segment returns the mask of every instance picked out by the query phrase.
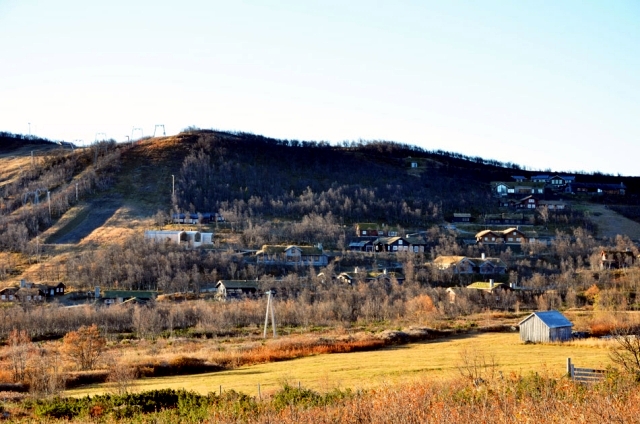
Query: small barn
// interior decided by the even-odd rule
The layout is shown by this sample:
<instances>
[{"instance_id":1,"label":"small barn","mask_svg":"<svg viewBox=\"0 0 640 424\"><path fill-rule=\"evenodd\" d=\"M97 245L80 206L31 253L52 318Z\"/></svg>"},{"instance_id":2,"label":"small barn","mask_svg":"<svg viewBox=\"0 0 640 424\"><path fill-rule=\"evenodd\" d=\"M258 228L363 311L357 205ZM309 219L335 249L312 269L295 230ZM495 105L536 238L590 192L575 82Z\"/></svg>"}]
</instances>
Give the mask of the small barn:
<instances>
[{"instance_id":1,"label":"small barn","mask_svg":"<svg viewBox=\"0 0 640 424\"><path fill-rule=\"evenodd\" d=\"M573 325L567 318L557 311L543 311L539 312L534 312L519 323L521 341L526 342L544 342L567 341L572 338L572 329Z\"/></svg>"}]
</instances>

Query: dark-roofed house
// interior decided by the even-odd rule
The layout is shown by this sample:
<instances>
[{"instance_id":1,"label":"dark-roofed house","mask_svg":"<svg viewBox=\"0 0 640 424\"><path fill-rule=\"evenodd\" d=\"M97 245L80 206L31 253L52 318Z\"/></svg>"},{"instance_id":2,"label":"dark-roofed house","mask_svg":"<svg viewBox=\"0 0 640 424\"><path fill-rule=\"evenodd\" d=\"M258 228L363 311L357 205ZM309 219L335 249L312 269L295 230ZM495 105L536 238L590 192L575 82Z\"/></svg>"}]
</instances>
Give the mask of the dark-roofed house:
<instances>
[{"instance_id":1,"label":"dark-roofed house","mask_svg":"<svg viewBox=\"0 0 640 424\"><path fill-rule=\"evenodd\" d=\"M225 300L233 298L239 298L245 296L255 295L258 291L259 286L257 281L249 280L220 280L216 285L216 297L222 300Z\"/></svg>"},{"instance_id":2,"label":"dark-roofed house","mask_svg":"<svg viewBox=\"0 0 640 424\"><path fill-rule=\"evenodd\" d=\"M0 289L0 301L13 301L17 300L15 296L17 291L19 290L19 287L15 286L11 286L13 287L7 287Z\"/></svg>"},{"instance_id":3,"label":"dark-roofed house","mask_svg":"<svg viewBox=\"0 0 640 424\"><path fill-rule=\"evenodd\" d=\"M375 252L387 252L410 251L410 244L407 240L402 237L395 236L397 237L381 237L375 240L373 244Z\"/></svg>"},{"instance_id":4,"label":"dark-roofed house","mask_svg":"<svg viewBox=\"0 0 640 424\"><path fill-rule=\"evenodd\" d=\"M323 251L322 244L315 246L300 246L292 245L288 246L280 245L264 245L260 251L256 252L256 257L257 263L267 264L317 266L324 266L328 264L328 257Z\"/></svg>"},{"instance_id":5,"label":"dark-roofed house","mask_svg":"<svg viewBox=\"0 0 640 424\"><path fill-rule=\"evenodd\" d=\"M66 285L60 281L59 283L45 284L47 283L41 284L35 284L33 287L38 288L44 292L47 298L52 298L58 296L63 296L65 293Z\"/></svg>"},{"instance_id":6,"label":"dark-roofed house","mask_svg":"<svg viewBox=\"0 0 640 424\"><path fill-rule=\"evenodd\" d=\"M374 240L370 238L366 238L368 239L365 239L353 241L349 244L349 250L354 251L369 252L373 252L374 248L373 246L373 242Z\"/></svg>"},{"instance_id":7,"label":"dark-roofed house","mask_svg":"<svg viewBox=\"0 0 640 424\"><path fill-rule=\"evenodd\" d=\"M468 213L454 212L452 222L459 223L467 223L471 221L471 213Z\"/></svg>"},{"instance_id":8,"label":"dark-roofed house","mask_svg":"<svg viewBox=\"0 0 640 424\"><path fill-rule=\"evenodd\" d=\"M558 311L553 310L549 311L535 312L530 315L519 323L521 341L526 342L545 342L566 341L572 339L572 330L573 324Z\"/></svg>"}]
</instances>

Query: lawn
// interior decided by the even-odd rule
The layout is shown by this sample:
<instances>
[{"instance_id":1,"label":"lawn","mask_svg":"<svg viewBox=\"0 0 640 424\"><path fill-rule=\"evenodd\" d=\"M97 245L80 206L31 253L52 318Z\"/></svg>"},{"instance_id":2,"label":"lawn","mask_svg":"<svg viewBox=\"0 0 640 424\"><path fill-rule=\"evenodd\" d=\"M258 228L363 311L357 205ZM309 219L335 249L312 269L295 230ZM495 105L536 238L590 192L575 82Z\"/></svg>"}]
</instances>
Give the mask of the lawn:
<instances>
[{"instance_id":1,"label":"lawn","mask_svg":"<svg viewBox=\"0 0 640 424\"><path fill-rule=\"evenodd\" d=\"M257 395L259 384L263 393L274 391L286 381L323 391L336 387L357 389L373 387L421 378L447 379L460 375L461 352L466 351L470 356L483 357L488 360L494 357L498 369L504 373L515 372L521 373L536 372L560 375L566 370L566 357L571 357L575 366L603 368L610 364L607 343L593 342L581 342L562 344L524 344L520 342L518 333L479 333L439 339L432 341L396 346L375 351L311 356L299 359L244 367L228 371L195 375L143 379L136 382L135 390L149 390L165 388L183 388L203 393L234 389L252 395ZM66 391L68 396L80 396L97 394L110 390L105 384Z\"/></svg>"}]
</instances>

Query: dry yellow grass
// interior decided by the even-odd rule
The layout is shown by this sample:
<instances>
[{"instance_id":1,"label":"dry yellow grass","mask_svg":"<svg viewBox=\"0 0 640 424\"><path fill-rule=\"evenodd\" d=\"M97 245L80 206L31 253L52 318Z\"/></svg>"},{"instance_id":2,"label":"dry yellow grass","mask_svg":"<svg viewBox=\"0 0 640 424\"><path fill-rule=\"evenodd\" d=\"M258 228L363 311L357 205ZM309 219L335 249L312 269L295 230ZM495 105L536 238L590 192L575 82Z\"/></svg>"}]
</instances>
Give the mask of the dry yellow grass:
<instances>
[{"instance_id":1,"label":"dry yellow grass","mask_svg":"<svg viewBox=\"0 0 640 424\"><path fill-rule=\"evenodd\" d=\"M449 379L458 375L461 364L460 353L465 350L488 359L495 358L498 370L517 373L542 372L561 375L565 370L567 357L571 357L574 364L581 366L603 368L611 364L608 355L610 343L579 343L526 345L520 342L518 333L479 333L387 348L375 351L312 356L294 360L243 367L228 371L196 375L143 379L136 383L135 390L148 390L164 388L183 388L203 393L218 391L220 386L225 390L232 389L255 395L259 383L264 391L274 390L285 381L295 384L299 381L306 387L324 390L334 387L369 388L400 382L411 381L417 378ZM68 391L67 395L78 396L102 393L110 389L106 384Z\"/></svg>"}]
</instances>

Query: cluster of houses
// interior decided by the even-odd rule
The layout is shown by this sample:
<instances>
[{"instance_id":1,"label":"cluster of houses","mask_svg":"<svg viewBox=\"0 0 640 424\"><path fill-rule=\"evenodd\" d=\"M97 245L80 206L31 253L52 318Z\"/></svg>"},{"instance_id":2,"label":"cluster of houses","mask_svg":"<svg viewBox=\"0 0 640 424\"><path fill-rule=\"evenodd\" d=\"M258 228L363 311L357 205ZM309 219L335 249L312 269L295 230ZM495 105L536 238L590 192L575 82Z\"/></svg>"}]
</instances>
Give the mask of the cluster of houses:
<instances>
[{"instance_id":1,"label":"cluster of houses","mask_svg":"<svg viewBox=\"0 0 640 424\"><path fill-rule=\"evenodd\" d=\"M41 302L65 295L66 285L61 282L48 284L44 283L40 283L38 284L24 280L21 280L19 286L11 286L0 289L0 301L5 302L19 302L24 303Z\"/></svg>"},{"instance_id":2,"label":"cluster of houses","mask_svg":"<svg viewBox=\"0 0 640 424\"><path fill-rule=\"evenodd\" d=\"M513 180L508 182L502 181L493 181L491 185L494 194L500 197L526 195L539 195L544 194L546 190L555 193L580 194L601 194L624 195L626 191L626 187L623 182L619 184L603 183L593 183L577 182L575 176L571 175L535 175L528 179L523 176L512 176Z\"/></svg>"}]
</instances>

